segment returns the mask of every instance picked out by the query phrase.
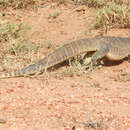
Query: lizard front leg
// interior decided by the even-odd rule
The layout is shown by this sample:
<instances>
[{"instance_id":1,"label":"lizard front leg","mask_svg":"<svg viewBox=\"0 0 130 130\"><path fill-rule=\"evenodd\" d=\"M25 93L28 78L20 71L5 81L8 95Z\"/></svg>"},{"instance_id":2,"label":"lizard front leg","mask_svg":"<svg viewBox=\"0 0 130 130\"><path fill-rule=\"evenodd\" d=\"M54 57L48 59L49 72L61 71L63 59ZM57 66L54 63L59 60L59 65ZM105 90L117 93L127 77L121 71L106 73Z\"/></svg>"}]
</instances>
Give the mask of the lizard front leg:
<instances>
[{"instance_id":1,"label":"lizard front leg","mask_svg":"<svg viewBox=\"0 0 130 130\"><path fill-rule=\"evenodd\" d=\"M109 51L109 49L106 45L106 47L104 47L98 50L93 54L90 65L89 64L89 68L88 71L92 71L93 70L96 63L96 62L105 56L106 56Z\"/></svg>"}]
</instances>

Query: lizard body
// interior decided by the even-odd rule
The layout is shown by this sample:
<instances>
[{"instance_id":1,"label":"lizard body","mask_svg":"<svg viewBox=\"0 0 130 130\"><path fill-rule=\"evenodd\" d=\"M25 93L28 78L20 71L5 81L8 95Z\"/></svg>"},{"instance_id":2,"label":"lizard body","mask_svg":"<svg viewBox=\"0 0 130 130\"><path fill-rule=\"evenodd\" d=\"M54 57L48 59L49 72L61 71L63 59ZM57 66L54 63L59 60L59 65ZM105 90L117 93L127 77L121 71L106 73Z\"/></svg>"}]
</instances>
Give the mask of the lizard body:
<instances>
[{"instance_id":1,"label":"lizard body","mask_svg":"<svg viewBox=\"0 0 130 130\"><path fill-rule=\"evenodd\" d=\"M104 57L105 55L109 60L113 60L115 61L120 60L130 55L130 38L126 38L107 36L100 36L102 37L97 37L85 39L83 39L71 42L71 43L66 44L60 48L56 50L50 54L46 57L42 59L36 63L23 68L24 69L18 70L18 71L0 75L0 78L2 78L16 77L33 74L40 72L64 61L70 58L82 53L91 51L95 51L95 52L92 57L92 62L91 60L92 65L95 64L96 61Z\"/></svg>"}]
</instances>

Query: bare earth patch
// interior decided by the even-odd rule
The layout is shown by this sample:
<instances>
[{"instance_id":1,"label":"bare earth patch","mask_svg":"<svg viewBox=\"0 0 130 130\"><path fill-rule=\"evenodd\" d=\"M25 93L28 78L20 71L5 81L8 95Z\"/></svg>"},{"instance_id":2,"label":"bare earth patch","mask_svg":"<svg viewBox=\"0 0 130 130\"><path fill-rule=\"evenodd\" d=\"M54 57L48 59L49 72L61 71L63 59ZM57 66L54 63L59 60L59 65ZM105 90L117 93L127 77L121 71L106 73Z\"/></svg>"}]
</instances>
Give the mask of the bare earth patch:
<instances>
[{"instance_id":1,"label":"bare earth patch","mask_svg":"<svg viewBox=\"0 0 130 130\"><path fill-rule=\"evenodd\" d=\"M6 79L0 80L0 130L83 130L87 129L118 130L129 130L130 128L130 62L128 59L119 64L108 66L107 65L95 70L89 74L85 74L77 76L66 76L61 79L51 76L51 74L47 74L44 76L32 78L18 78ZM45 40L52 41L56 44L63 44L73 40L82 38L89 37L87 30L89 21L87 17L91 14L91 10L84 6L80 6L74 9L72 5L61 5L56 8L50 8L50 6L45 6L45 8L39 8L37 13L27 11L19 12L21 11L11 13L18 16L16 20L25 21L30 25L34 27L30 32L29 36L32 41ZM112 36L123 36L130 37L130 29L114 29L110 31L109 30L107 35ZM43 57L48 54L50 50L44 49L39 49L41 57ZM91 36L99 35L99 31L93 31ZM13 15L7 13L6 19ZM54 71L59 71L62 69L60 68ZM64 66L63 69L67 69Z\"/></svg>"}]
</instances>

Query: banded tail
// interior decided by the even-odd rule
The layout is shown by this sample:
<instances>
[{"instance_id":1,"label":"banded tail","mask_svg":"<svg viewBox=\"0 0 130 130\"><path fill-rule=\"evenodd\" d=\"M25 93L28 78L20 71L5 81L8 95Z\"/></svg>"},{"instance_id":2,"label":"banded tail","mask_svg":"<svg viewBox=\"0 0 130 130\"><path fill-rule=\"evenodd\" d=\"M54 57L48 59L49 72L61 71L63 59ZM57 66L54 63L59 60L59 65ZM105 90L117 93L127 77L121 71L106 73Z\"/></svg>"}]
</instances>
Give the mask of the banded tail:
<instances>
[{"instance_id":1,"label":"banded tail","mask_svg":"<svg viewBox=\"0 0 130 130\"><path fill-rule=\"evenodd\" d=\"M29 75L36 74L34 73L40 72L51 67L68 59L81 53L88 51L94 51L98 48L95 45L95 43L97 39L93 38L94 39L83 39L76 41L74 41L68 44L66 44L62 47L56 50L50 54L46 57L40 60L38 63L29 65L30 66L25 67L22 69L15 72L1 74L0 77L0 79L5 78L19 77Z\"/></svg>"}]
</instances>

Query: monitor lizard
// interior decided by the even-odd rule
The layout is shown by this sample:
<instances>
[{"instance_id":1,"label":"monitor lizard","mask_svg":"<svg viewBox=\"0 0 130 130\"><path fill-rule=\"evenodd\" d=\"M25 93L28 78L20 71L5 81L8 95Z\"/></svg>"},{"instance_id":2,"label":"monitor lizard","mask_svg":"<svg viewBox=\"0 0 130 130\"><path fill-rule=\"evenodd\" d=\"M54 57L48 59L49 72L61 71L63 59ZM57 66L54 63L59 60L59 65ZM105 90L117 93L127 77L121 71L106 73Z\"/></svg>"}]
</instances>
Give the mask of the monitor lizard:
<instances>
[{"instance_id":1,"label":"monitor lizard","mask_svg":"<svg viewBox=\"0 0 130 130\"><path fill-rule=\"evenodd\" d=\"M15 72L8 73L4 73L0 75L0 78L18 77L23 76L30 75L34 74L38 72L43 72L43 70L45 70L58 64L70 58L82 53L91 51L95 51L95 52L92 57L91 62L91 68L95 64L97 60L99 60L104 57L106 57L110 60L115 60L113 61L121 60L126 57L130 55L130 38L121 37L105 36L97 36L99 37L89 38L83 39L70 42L71 43L66 44L60 48L55 50L55 51L50 54L36 63L34 64L29 65Z\"/></svg>"}]
</instances>

